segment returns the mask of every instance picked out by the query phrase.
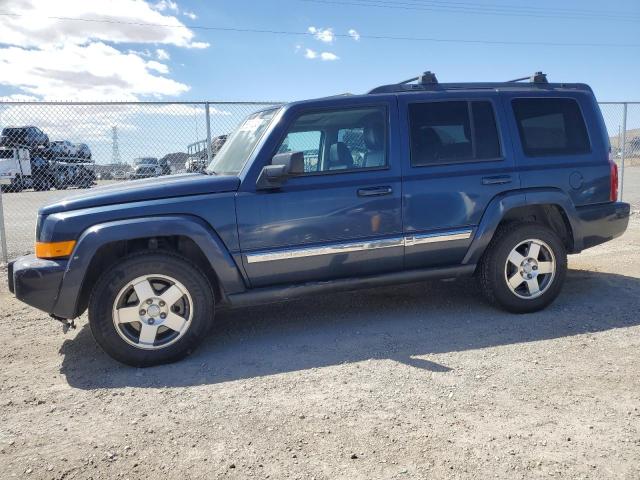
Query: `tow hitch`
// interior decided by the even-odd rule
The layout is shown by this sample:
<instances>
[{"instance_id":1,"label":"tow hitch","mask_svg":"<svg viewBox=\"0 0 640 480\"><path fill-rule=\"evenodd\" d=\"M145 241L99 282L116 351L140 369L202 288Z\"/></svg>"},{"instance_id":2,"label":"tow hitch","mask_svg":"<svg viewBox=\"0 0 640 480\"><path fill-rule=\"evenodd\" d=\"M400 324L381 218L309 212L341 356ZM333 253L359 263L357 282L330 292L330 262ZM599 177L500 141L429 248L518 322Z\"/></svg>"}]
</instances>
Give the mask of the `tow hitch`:
<instances>
[{"instance_id":1,"label":"tow hitch","mask_svg":"<svg viewBox=\"0 0 640 480\"><path fill-rule=\"evenodd\" d=\"M53 314L50 314L50 317L62 323L63 327L63 333L67 333L70 329L75 329L76 327L74 319L67 319L57 316Z\"/></svg>"}]
</instances>

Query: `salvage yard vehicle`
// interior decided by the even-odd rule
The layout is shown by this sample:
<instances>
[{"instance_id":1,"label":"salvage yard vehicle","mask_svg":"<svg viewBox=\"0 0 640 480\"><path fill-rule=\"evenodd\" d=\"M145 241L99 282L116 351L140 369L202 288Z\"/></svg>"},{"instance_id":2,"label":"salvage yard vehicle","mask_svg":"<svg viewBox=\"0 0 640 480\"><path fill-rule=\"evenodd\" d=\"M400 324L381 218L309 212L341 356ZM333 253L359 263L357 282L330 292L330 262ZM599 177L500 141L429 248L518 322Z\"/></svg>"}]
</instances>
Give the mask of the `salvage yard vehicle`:
<instances>
[{"instance_id":1,"label":"salvage yard vehicle","mask_svg":"<svg viewBox=\"0 0 640 480\"><path fill-rule=\"evenodd\" d=\"M164 175L168 175L171 173L170 168L166 160L160 159L153 157L142 157L134 159L133 165L134 163L133 170L130 175L130 179L139 179L155 177Z\"/></svg>"},{"instance_id":2,"label":"salvage yard vehicle","mask_svg":"<svg viewBox=\"0 0 640 480\"><path fill-rule=\"evenodd\" d=\"M286 300L299 296L437 278L444 279L475 275L487 300L513 313L535 312L549 305L558 295L565 280L568 253L574 254L622 235L628 224L630 204L618 202L618 176L601 113L590 86L577 83L549 83L541 72L524 82L440 84L428 71L416 79L376 88L366 95L332 97L291 103L250 114L229 138L205 172L142 180L104 187L45 206L38 214L35 254L19 258L9 265L9 288L21 300L68 324L87 310L94 339L112 357L129 365L148 366L177 360L195 349L213 323L215 308Z\"/></svg>"},{"instance_id":3,"label":"salvage yard vehicle","mask_svg":"<svg viewBox=\"0 0 640 480\"><path fill-rule=\"evenodd\" d=\"M3 128L0 138L0 146L5 147L13 147L30 148L30 149L49 146L49 136L36 126L24 126L22 127L9 127Z\"/></svg>"},{"instance_id":4,"label":"salvage yard vehicle","mask_svg":"<svg viewBox=\"0 0 640 480\"><path fill-rule=\"evenodd\" d=\"M59 145L52 150L0 147L0 185L5 192L19 192L31 188L38 191L50 190L53 186L57 189L65 189L69 187L90 188L95 182L94 164L85 159L52 156L54 151L61 151Z\"/></svg>"}]
</instances>

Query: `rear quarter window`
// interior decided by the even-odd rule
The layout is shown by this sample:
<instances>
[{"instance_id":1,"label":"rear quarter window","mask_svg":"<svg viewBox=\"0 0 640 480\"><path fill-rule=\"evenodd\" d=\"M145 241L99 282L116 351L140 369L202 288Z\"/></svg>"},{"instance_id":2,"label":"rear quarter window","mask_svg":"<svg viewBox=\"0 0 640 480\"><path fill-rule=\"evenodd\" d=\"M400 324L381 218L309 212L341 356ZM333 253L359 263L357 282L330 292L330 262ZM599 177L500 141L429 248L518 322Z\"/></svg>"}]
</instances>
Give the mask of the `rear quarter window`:
<instances>
[{"instance_id":1,"label":"rear quarter window","mask_svg":"<svg viewBox=\"0 0 640 480\"><path fill-rule=\"evenodd\" d=\"M511 100L521 142L525 155L533 157L555 155L573 155L589 153L591 149L588 134L582 113L576 100L567 98L522 98Z\"/></svg>"}]
</instances>

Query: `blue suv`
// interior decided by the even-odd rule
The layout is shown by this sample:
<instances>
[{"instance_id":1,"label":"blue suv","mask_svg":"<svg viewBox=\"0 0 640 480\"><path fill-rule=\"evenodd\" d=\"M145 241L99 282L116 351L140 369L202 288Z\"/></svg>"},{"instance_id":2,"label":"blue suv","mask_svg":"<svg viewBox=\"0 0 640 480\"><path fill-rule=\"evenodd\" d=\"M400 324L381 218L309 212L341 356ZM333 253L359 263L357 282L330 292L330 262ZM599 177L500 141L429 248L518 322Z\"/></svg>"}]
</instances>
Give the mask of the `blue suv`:
<instances>
[{"instance_id":1,"label":"blue suv","mask_svg":"<svg viewBox=\"0 0 640 480\"><path fill-rule=\"evenodd\" d=\"M585 84L550 83L539 73L524 82L441 84L428 72L411 81L379 87L364 95L348 95L297 102L253 113L234 131L205 172L141 180L99 188L46 206L39 211L35 254L17 259L9 265L9 286L17 298L68 324L88 309L90 327L97 342L114 358L129 365L146 366L173 361L191 352L207 333L217 308L286 300L298 296L428 279L476 276L486 297L494 304L514 313L534 312L548 306L559 295L567 270L567 256L622 235L628 225L629 205L617 201L618 180L603 119L591 89Z\"/></svg>"}]
</instances>

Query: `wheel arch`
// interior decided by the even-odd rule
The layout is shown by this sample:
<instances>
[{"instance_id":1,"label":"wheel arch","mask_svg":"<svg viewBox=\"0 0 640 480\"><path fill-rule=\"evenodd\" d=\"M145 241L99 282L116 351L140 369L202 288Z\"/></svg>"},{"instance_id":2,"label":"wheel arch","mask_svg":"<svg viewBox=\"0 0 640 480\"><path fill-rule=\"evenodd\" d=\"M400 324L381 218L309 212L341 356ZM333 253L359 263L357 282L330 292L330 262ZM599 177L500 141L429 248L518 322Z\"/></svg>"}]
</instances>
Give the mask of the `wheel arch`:
<instances>
[{"instance_id":1,"label":"wheel arch","mask_svg":"<svg viewBox=\"0 0 640 480\"><path fill-rule=\"evenodd\" d=\"M533 221L545 224L557 233L570 253L576 253L582 250L582 238L580 234L579 221L575 208L569 197L559 189L532 189L513 192L497 196L489 203L475 232L474 237L463 260L462 264L477 264L500 226L515 221Z\"/></svg>"},{"instance_id":2,"label":"wheel arch","mask_svg":"<svg viewBox=\"0 0 640 480\"><path fill-rule=\"evenodd\" d=\"M104 223L90 227L80 236L69 261L60 289L54 312L58 316L65 318L74 318L85 312L91 290L101 272L129 254L144 251L170 251L189 260L200 268L210 281L218 302L225 302L227 295L244 291L245 285L241 272L224 244L214 230L203 221L194 216L162 216L131 219Z\"/></svg>"}]
</instances>

